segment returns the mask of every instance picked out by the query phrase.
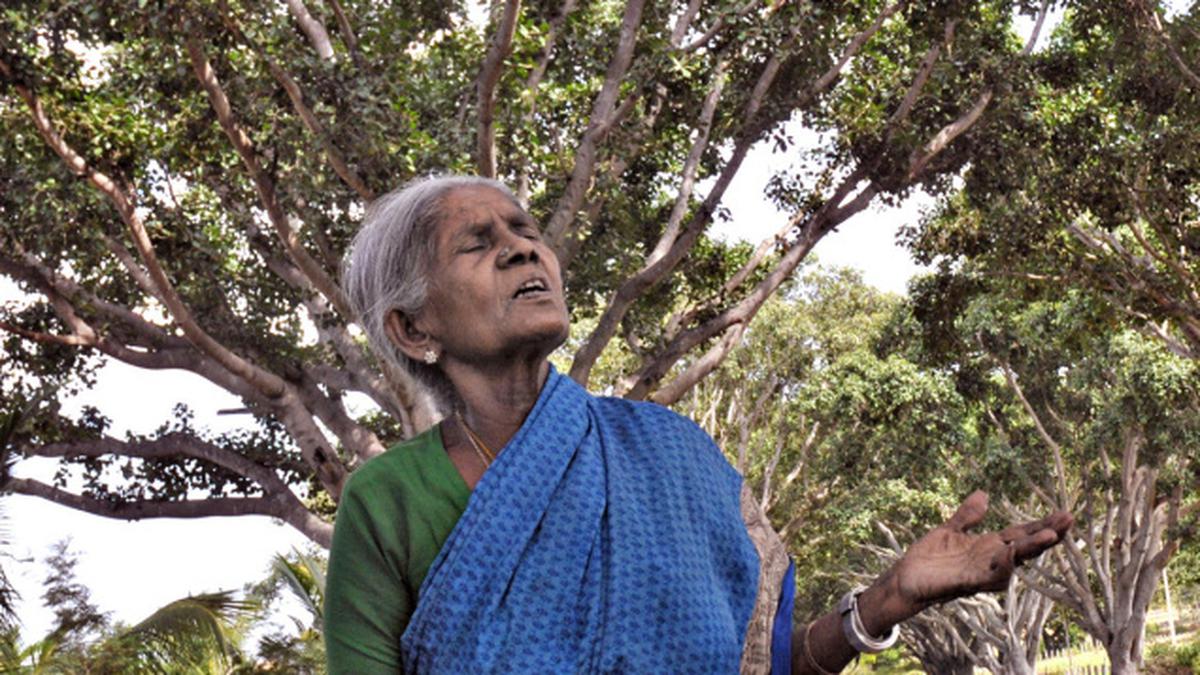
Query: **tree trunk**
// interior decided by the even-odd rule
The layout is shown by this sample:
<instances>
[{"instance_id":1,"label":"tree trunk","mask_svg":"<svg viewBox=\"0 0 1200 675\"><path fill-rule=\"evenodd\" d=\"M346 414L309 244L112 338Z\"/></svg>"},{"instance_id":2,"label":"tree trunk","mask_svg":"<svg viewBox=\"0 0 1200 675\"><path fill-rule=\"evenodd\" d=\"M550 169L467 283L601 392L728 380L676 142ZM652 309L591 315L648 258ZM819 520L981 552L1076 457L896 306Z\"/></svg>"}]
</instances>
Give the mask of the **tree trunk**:
<instances>
[{"instance_id":1,"label":"tree trunk","mask_svg":"<svg viewBox=\"0 0 1200 675\"><path fill-rule=\"evenodd\" d=\"M1112 639L1106 646L1106 651L1111 663L1111 675L1134 675L1139 672L1143 648L1142 641L1142 636L1146 618L1145 612L1139 612L1119 631L1114 634Z\"/></svg>"}]
</instances>

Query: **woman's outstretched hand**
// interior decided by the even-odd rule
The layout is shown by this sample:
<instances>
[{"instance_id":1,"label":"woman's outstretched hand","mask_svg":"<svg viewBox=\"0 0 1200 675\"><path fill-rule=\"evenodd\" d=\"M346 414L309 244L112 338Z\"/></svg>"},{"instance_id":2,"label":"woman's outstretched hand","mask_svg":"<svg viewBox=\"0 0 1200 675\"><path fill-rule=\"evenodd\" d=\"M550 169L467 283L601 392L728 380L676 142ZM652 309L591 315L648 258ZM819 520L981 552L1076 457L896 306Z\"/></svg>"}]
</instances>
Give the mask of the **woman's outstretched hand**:
<instances>
[{"instance_id":1,"label":"woman's outstretched hand","mask_svg":"<svg viewBox=\"0 0 1200 675\"><path fill-rule=\"evenodd\" d=\"M988 494L977 490L965 499L951 518L916 541L890 570L873 585L868 594L875 597L862 603L863 619L868 629L878 629L878 633L932 605L983 591L999 591L1005 589L1015 568L1060 542L1073 523L1073 517L1065 512L1055 512L1039 520L1011 526L1000 531L975 534L968 532L983 520L988 506Z\"/></svg>"}]
</instances>

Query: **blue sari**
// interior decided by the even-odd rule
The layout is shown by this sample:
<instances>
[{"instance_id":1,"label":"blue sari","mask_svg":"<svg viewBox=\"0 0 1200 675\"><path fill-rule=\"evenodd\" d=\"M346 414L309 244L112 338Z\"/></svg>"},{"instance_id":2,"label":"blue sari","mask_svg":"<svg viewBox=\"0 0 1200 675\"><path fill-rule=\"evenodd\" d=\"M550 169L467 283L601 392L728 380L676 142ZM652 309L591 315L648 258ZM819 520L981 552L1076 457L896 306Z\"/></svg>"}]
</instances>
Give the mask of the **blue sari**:
<instances>
[{"instance_id":1,"label":"blue sari","mask_svg":"<svg viewBox=\"0 0 1200 675\"><path fill-rule=\"evenodd\" d=\"M433 564L421 588L418 605L401 640L404 669L411 673L706 672L769 671L773 650L776 663L786 663L785 644L771 648L771 634L789 634L790 598L785 606L779 545L767 556L753 533L764 525L745 516L747 489L707 434L689 420L654 404L591 396L575 382L553 371L525 422L476 487L467 508Z\"/></svg>"}]
</instances>

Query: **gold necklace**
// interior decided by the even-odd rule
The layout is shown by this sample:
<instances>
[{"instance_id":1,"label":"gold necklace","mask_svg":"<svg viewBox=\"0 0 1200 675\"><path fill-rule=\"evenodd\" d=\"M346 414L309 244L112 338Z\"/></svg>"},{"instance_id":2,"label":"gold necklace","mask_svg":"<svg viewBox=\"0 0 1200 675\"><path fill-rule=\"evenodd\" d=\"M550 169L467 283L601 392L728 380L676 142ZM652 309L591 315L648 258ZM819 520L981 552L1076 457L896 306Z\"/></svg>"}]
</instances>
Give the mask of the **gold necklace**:
<instances>
[{"instance_id":1,"label":"gold necklace","mask_svg":"<svg viewBox=\"0 0 1200 675\"><path fill-rule=\"evenodd\" d=\"M495 458L495 453L493 453L487 445L467 424L460 411L456 410L455 413L456 419L466 434L469 441L485 468L488 468Z\"/></svg>"}]
</instances>

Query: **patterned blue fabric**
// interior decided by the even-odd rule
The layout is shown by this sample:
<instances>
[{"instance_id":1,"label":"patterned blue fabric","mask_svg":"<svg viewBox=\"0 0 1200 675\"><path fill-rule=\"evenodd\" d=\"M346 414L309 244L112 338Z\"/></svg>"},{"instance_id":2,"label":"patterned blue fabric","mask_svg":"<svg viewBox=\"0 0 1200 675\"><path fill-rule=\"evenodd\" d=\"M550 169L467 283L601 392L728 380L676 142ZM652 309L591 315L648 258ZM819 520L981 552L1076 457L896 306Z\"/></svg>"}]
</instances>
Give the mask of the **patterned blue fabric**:
<instances>
[{"instance_id":1,"label":"patterned blue fabric","mask_svg":"<svg viewBox=\"0 0 1200 675\"><path fill-rule=\"evenodd\" d=\"M758 556L742 522L739 506L741 480L707 435L692 422L654 404L594 397L568 378L553 371L526 421L478 484L465 512L443 547L420 590L418 606L401 641L405 671L413 673L527 672L730 673L737 671L758 584Z\"/></svg>"}]
</instances>

